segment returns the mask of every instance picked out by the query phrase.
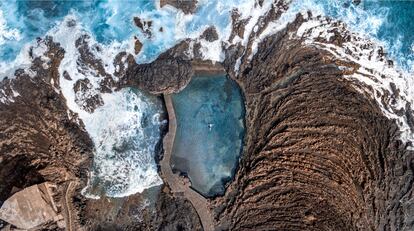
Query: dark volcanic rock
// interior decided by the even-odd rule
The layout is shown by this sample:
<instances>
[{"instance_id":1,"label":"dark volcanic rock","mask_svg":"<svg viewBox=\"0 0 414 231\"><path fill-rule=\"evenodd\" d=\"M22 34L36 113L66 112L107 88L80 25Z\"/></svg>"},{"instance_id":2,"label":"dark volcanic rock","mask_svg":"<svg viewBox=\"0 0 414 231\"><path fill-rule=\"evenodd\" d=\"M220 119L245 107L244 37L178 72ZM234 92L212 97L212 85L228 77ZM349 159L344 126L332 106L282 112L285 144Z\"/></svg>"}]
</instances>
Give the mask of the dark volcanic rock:
<instances>
[{"instance_id":1,"label":"dark volcanic rock","mask_svg":"<svg viewBox=\"0 0 414 231\"><path fill-rule=\"evenodd\" d=\"M205 30L201 36L201 38L206 40L207 41L212 42L218 39L218 35L215 27L213 26L211 26L209 27Z\"/></svg>"},{"instance_id":2,"label":"dark volcanic rock","mask_svg":"<svg viewBox=\"0 0 414 231\"><path fill-rule=\"evenodd\" d=\"M193 74L191 62L178 57L173 56L168 53L164 53L157 58L154 62L147 64L134 64L129 67L126 73L126 76L121 79L120 86L134 86L148 91L154 94L166 93L167 94L173 93L181 90L188 84Z\"/></svg>"},{"instance_id":3,"label":"dark volcanic rock","mask_svg":"<svg viewBox=\"0 0 414 231\"><path fill-rule=\"evenodd\" d=\"M143 45L138 38L135 37L134 50L134 51L136 55L140 53L141 50Z\"/></svg>"},{"instance_id":4,"label":"dark volcanic rock","mask_svg":"<svg viewBox=\"0 0 414 231\"><path fill-rule=\"evenodd\" d=\"M117 230L121 231L136 230L182 231L193 231L203 230L197 214L190 202L182 198L172 197L167 189L164 185L161 191L153 188L148 192L144 192L143 195L137 194L122 198L105 198L98 200L90 200L84 202L85 206L81 213L81 220L92 230L106 230L110 231ZM156 202L146 203L148 199L154 198Z\"/></svg>"},{"instance_id":5,"label":"dark volcanic rock","mask_svg":"<svg viewBox=\"0 0 414 231\"><path fill-rule=\"evenodd\" d=\"M114 66L116 66L118 67L114 73L115 76L118 77L124 77L127 71L127 68L131 66L135 66L136 64L134 57L130 54L126 52L122 52L118 54L117 54L115 58L114 59Z\"/></svg>"},{"instance_id":6,"label":"dark volcanic rock","mask_svg":"<svg viewBox=\"0 0 414 231\"><path fill-rule=\"evenodd\" d=\"M0 103L0 204L12 194L28 186L47 181L55 183L58 187L58 194L63 194L65 182L86 180L86 171L89 166L92 155L92 142L88 135L78 121L76 114L67 110L65 98L55 89L59 82L59 76L58 67L64 55L64 50L47 38L38 42L43 43L49 48L45 55L51 60L46 63L39 58L34 58L33 64L30 68L31 73L36 73L36 76L31 76L22 70L17 70L14 78L1 81L0 88L4 91L16 91L15 97L11 101ZM57 199L59 206L63 204L61 200Z\"/></svg>"},{"instance_id":7,"label":"dark volcanic rock","mask_svg":"<svg viewBox=\"0 0 414 231\"><path fill-rule=\"evenodd\" d=\"M162 7L168 4L178 9L180 9L186 14L190 14L195 12L197 5L198 0L160 0L160 7Z\"/></svg>"},{"instance_id":8,"label":"dark volcanic rock","mask_svg":"<svg viewBox=\"0 0 414 231\"><path fill-rule=\"evenodd\" d=\"M151 37L152 35L152 21L148 20L144 20L138 17L134 17L134 23L146 36Z\"/></svg>"},{"instance_id":9,"label":"dark volcanic rock","mask_svg":"<svg viewBox=\"0 0 414 231\"><path fill-rule=\"evenodd\" d=\"M90 112L90 113L94 111L96 107L103 105L103 101L101 96L97 93L85 99L82 97L87 94L87 92L91 90L93 87L89 80L90 79L82 79L75 82L73 89L76 94L75 97L75 102L82 105L82 107L85 111Z\"/></svg>"},{"instance_id":10,"label":"dark volcanic rock","mask_svg":"<svg viewBox=\"0 0 414 231\"><path fill-rule=\"evenodd\" d=\"M185 199L172 197L169 193L161 192L158 204L158 212L157 216L158 230L167 231L181 231L179 230L198 231L203 230L200 221L196 212L190 202Z\"/></svg>"},{"instance_id":11,"label":"dark volcanic rock","mask_svg":"<svg viewBox=\"0 0 414 231\"><path fill-rule=\"evenodd\" d=\"M299 40L289 38L289 31L296 31L302 20L300 17L286 29L264 40L259 46L258 51L250 62L243 56L238 74L233 69L243 49L235 46L227 51L225 66L230 75L242 86L246 100L246 125L247 131L243 155L234 181L229 187L224 197L215 199L214 210L220 229L232 230L410 230L414 228L412 203L413 197L413 163L414 153L410 151L398 140L399 132L395 122L385 117L382 113L376 101L359 92L343 76L344 72L337 67L337 60L326 52L312 46L307 47Z\"/></svg>"},{"instance_id":12,"label":"dark volcanic rock","mask_svg":"<svg viewBox=\"0 0 414 231\"><path fill-rule=\"evenodd\" d=\"M87 35L82 35L75 43L76 47L79 51L80 55L78 62L80 64L82 64L82 68L81 71L86 72L91 69L92 70L96 71L99 77L105 77L109 78L110 76L105 70L102 61L96 58L91 49L98 49L96 50L102 49L98 46L91 48L88 43L90 39L91 38Z\"/></svg>"}]
</instances>

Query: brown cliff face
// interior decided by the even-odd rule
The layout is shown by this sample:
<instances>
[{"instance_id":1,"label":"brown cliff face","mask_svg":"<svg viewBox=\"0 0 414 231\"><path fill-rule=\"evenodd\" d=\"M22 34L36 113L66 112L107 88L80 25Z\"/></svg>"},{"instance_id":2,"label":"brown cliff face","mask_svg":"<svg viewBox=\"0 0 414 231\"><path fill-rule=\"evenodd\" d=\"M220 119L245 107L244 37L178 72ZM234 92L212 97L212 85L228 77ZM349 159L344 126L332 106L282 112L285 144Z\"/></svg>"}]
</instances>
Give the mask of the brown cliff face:
<instances>
[{"instance_id":1,"label":"brown cliff face","mask_svg":"<svg viewBox=\"0 0 414 231\"><path fill-rule=\"evenodd\" d=\"M4 201L14 193L33 184L49 181L58 185L56 202L58 203L60 213L64 208L63 199L67 182L85 179L92 152L92 143L87 133L77 123L76 115L67 110L65 98L55 90L59 80L58 66L64 55L64 50L48 38L38 43L45 43L49 48L46 55L50 58L50 62L46 63L35 57L30 70L37 75L32 77L22 70L17 70L15 79L8 79L1 82L1 88L6 91L14 91L17 95L11 100L15 102L5 102L0 105L0 156L1 160L0 177L0 202Z\"/></svg>"},{"instance_id":2,"label":"brown cliff face","mask_svg":"<svg viewBox=\"0 0 414 231\"><path fill-rule=\"evenodd\" d=\"M292 38L290 32L295 32L304 20L300 15L285 29L263 40L250 61L248 57L253 53L251 46L255 37L262 32L268 23L280 16L280 12L273 10L269 14L259 19L259 28L250 35L247 49L238 44L228 47L223 65L230 76L241 86L245 97L247 130L242 156L234 180L229 185L225 195L210 201L217 229L228 230L410 230L414 229L413 188L413 153L398 140L399 132L396 123L383 115L377 102L354 87L354 83L343 77L351 73L355 68L341 69L337 66L355 67L359 64L340 61L327 52L314 46L307 46L298 38ZM83 184L70 185L72 181L83 182L91 159L93 145L76 116L67 110L65 99L56 90L59 86L58 66L65 53L57 44L49 43L48 55L51 61L46 69L40 59L35 59L32 69L37 75L32 77L22 71L17 71L15 79L1 81L0 86L10 96L14 90L19 93L12 103L0 103L0 202L24 187L46 181L58 184L61 206L65 207L66 219L77 224L72 229L83 228L87 230L202 230L201 224L194 208L186 199L172 196L166 187L157 194L155 207L144 209L142 222L137 222L134 216L143 199L134 196L114 202L99 201L87 201L80 193ZM85 68L96 69L98 74L107 80L100 90L108 93L113 86L123 87L132 86L141 88L156 94L178 92L186 86L197 68L192 66L200 62L195 43L194 59L185 55L189 41L184 41L149 64L136 65L132 57L125 53L120 53L115 62L119 62L120 68L115 75L121 79L115 84L104 71L100 62L92 58L85 43L87 37L77 41L77 48L81 51L80 62L85 64ZM233 36L243 37L245 20L238 21L238 13L233 13ZM339 45L347 39L336 33L332 43ZM212 30L206 33L205 39L213 40L217 37ZM79 89L88 89L86 80L77 83ZM101 101L97 98L91 101L90 111ZM237 60L241 60L238 71L234 70ZM126 56L128 65L119 61ZM284 7L281 1L272 7ZM208 65L203 70L211 71Z\"/></svg>"},{"instance_id":3,"label":"brown cliff face","mask_svg":"<svg viewBox=\"0 0 414 231\"><path fill-rule=\"evenodd\" d=\"M13 186L19 188L36 183L45 179L54 182L62 182L75 177L80 177L82 168L86 167L84 161L88 159L91 152L92 145L87 133L78 126L75 121L75 115L71 115L67 110L65 99L55 91L53 83L58 83L58 73L57 68L65 52L57 44L47 41L49 47L48 56L53 60L47 70L42 66L42 61L36 59L31 69L37 73L36 77L32 78L22 71L18 69L15 79L1 81L2 88L18 92L19 96L14 98L15 103L2 104L0 108L0 129L1 133L0 152L2 158L0 200L4 200L9 194Z\"/></svg>"},{"instance_id":4,"label":"brown cliff face","mask_svg":"<svg viewBox=\"0 0 414 231\"><path fill-rule=\"evenodd\" d=\"M14 78L2 80L0 84L0 205L13 194L29 186L47 181L58 185L54 203L58 206L57 212L64 217L66 230L202 230L197 214L191 204L183 198L173 198L167 190L162 190L151 195L153 202L150 207L143 206L147 203L140 195L136 195L118 200L109 200L105 198L98 200L89 200L81 195L81 189L85 186L93 155L93 144L84 128L82 121L72 112L67 108L66 101L60 91L58 67L65 54L64 50L48 37L38 43L47 46L46 55L49 61L33 56L33 64L28 71L17 70ZM110 92L113 85L112 80L104 70L101 62L92 55L87 44L87 37L83 37L76 42L80 55L79 61L81 70L90 68L98 71L98 76L107 79L101 87L100 92ZM93 111L101 102L99 95L93 97L87 102L85 110ZM74 91L88 90L88 78L74 83ZM59 230L55 223L47 223L35 229L42 230ZM119 54L118 60L127 55L129 67L136 63L126 54ZM154 74L148 66L142 74L154 78ZM126 72L125 68L120 68L118 76L125 77ZM169 62L177 66L177 59L165 63L165 68ZM172 67L167 69L173 74L179 73ZM64 73L64 78L71 79L68 73ZM152 65L161 65L160 61ZM137 214L145 216L137 218ZM190 67L186 72L192 71ZM176 77L181 79L181 74Z\"/></svg>"},{"instance_id":5,"label":"brown cliff face","mask_svg":"<svg viewBox=\"0 0 414 231\"><path fill-rule=\"evenodd\" d=\"M390 120L383 115L377 103L355 89L350 82L342 77L344 73L335 65L335 58L323 51L302 45L301 41L289 38L289 31L296 31L302 20L299 16L288 28L264 40L259 46L257 54L249 62L244 56L238 74L234 72L234 66L243 49L239 47L230 48L227 52L225 66L230 74L242 87L246 100L246 134L244 150L235 179L230 185L224 197L215 199L212 207L220 229L239 230L409 230L413 227L413 222L409 215L414 213L409 207L409 201L413 196L413 153L407 150L398 139L399 132L395 122Z\"/></svg>"}]
</instances>

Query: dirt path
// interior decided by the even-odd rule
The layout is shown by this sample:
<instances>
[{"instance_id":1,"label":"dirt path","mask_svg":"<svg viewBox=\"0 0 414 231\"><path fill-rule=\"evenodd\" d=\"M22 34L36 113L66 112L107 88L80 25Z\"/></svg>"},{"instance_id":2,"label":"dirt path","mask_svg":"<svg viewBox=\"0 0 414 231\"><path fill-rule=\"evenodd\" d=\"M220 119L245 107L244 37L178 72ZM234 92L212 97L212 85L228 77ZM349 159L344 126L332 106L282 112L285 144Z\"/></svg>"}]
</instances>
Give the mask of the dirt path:
<instances>
[{"instance_id":1,"label":"dirt path","mask_svg":"<svg viewBox=\"0 0 414 231\"><path fill-rule=\"evenodd\" d=\"M170 164L171 155L177 127L175 113L170 95L164 95L165 102L169 117L169 131L164 138L163 143L165 151L163 159L160 162L162 177L165 183L168 184L172 191L176 196L182 196L190 201L197 212L201 221L203 227L205 231L214 231L214 224L212 216L209 209L207 199L205 198L195 191L191 189L189 183L183 178L173 173Z\"/></svg>"}]
</instances>

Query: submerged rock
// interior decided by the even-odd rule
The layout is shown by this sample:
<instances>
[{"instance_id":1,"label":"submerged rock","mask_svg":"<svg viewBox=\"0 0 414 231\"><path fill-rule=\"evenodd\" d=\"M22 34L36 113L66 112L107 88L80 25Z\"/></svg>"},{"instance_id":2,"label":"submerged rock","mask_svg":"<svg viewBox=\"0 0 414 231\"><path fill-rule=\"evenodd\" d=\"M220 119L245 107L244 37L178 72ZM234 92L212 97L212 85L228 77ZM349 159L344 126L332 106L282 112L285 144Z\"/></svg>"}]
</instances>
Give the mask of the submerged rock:
<instances>
[{"instance_id":1,"label":"submerged rock","mask_svg":"<svg viewBox=\"0 0 414 231\"><path fill-rule=\"evenodd\" d=\"M30 50L31 67L17 70L14 78L5 78L0 83L0 203L9 208L10 202L39 184L50 182L56 185L56 207L39 225L61 212L68 230L212 230L210 226L202 227L213 213L211 223L218 230L408 230L414 229L413 192L413 174L414 152L408 148L413 144L400 139L414 129L411 104L398 101L404 94L396 83L390 84L390 91L381 85L385 75L374 76L374 69L362 69L359 60L364 55L387 62L384 51L364 40L356 40L350 32L345 31L342 23L304 13L296 16L284 26L274 23L287 9L285 1L275 1L266 14L256 18L255 27L245 27L255 17L243 17L242 12L232 12L232 31L228 41L217 41L218 33L209 28L200 38L183 40L152 63L136 64L133 56L125 52L118 54L113 61L116 66L112 77L107 71L104 62L94 55L102 47L89 45L90 37L83 36L74 42L79 55L75 61L78 73L86 73L101 81L91 88L89 80L78 79L67 71L59 79L59 66L65 54L64 50L48 37L38 43L46 48L43 59ZM77 114L69 110L60 81L68 80L70 88L86 98L75 96L75 102L90 112L102 104L101 93L109 93L118 88L134 86L155 94L168 94L178 92L186 86L196 71L222 71L221 66L239 84L243 92L246 109L246 132L242 156L233 181L228 184L224 195L211 200L200 197L190 198L187 183L168 182L158 192L151 194L154 203L147 207L144 199L137 194L119 199L88 199L80 194L86 183L94 146ZM223 63L214 65L204 60L200 40L222 42L225 55ZM195 11L197 1L161 1L159 5L171 4L188 13ZM22 200L31 204L38 202L45 209L49 205L25 196ZM50 229L62 227L58 219L46 224ZM26 227L17 216L6 221ZM360 81L366 77L376 84L370 85ZM258 1L254 6L264 6L266 2ZM399 128L406 121L408 129ZM174 183L179 190L173 190Z\"/></svg>"},{"instance_id":2,"label":"submerged rock","mask_svg":"<svg viewBox=\"0 0 414 231\"><path fill-rule=\"evenodd\" d=\"M170 5L176 8L181 10L186 14L190 14L195 12L197 5L198 0L160 0L160 7L162 7L166 5Z\"/></svg>"},{"instance_id":3,"label":"submerged rock","mask_svg":"<svg viewBox=\"0 0 414 231\"><path fill-rule=\"evenodd\" d=\"M205 39L207 41L212 42L217 40L218 39L218 35L215 27L213 26L211 26L207 28L200 37L201 39Z\"/></svg>"}]
</instances>

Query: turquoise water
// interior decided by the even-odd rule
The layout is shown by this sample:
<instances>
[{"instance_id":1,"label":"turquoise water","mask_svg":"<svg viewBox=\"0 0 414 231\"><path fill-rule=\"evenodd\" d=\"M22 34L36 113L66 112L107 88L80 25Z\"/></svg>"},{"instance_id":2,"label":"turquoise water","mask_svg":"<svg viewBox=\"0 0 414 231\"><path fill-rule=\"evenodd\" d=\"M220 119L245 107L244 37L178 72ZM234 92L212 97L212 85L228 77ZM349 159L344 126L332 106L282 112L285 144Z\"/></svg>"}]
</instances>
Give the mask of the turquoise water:
<instances>
[{"instance_id":1,"label":"turquoise water","mask_svg":"<svg viewBox=\"0 0 414 231\"><path fill-rule=\"evenodd\" d=\"M193 78L187 87L180 93L173 95L173 104L175 109L177 121L177 131L174 143L171 164L173 169L186 174L191 181L193 188L206 196L214 196L224 193L224 184L230 180L236 167L241 150L243 138L245 132L244 125L244 105L240 90L237 84L225 76L201 76Z\"/></svg>"},{"instance_id":2,"label":"turquoise water","mask_svg":"<svg viewBox=\"0 0 414 231\"><path fill-rule=\"evenodd\" d=\"M48 34L54 36L56 26L64 33L59 35L62 41L73 44L65 46L65 58L69 60L77 60L77 52L72 50L76 37L72 36L77 33L59 23L69 16L77 21L83 32L89 33L96 42L110 52L101 54L106 63L111 63L115 55L127 48L136 35L143 44L142 50L135 60L140 63L150 62L163 52L183 39L197 37L208 25L213 25L217 28L220 39L225 40L230 28L230 16L233 8L241 8L242 13L249 14L252 7L248 5L254 0L208 0L200 1L196 13L192 15L184 15L179 11L166 7L160 9L157 5L158 0L138 0L60 1L46 0L38 1L6 0L0 2L0 75L0 80L7 75L8 68L13 68L28 61L27 54L27 47L35 42L37 37L42 37ZM204 87L211 92L200 91L198 98L188 100L193 107L186 106L182 111L192 114L198 107L200 116L192 119L183 112L183 119L187 119L191 123L181 123L182 131L195 131L193 135L185 134L192 142L182 138L182 143L194 149L190 153L206 153L206 155L193 160L186 155L182 144L181 157L177 155L175 162L176 168L188 172L195 188L206 195L213 195L223 192L223 182L231 177L237 158L243 129L239 122L242 112L240 95L230 83L226 83L225 78L211 77L220 79L211 83L207 81ZM414 70L414 1L362 1L360 5L353 4L351 0L293 0L289 7L295 12L310 10L315 14L320 14L344 21L352 31L358 32L380 42L396 63L404 69L410 71ZM114 195L119 195L140 190L138 186L134 186L131 182L138 182L133 178L125 179L131 176L129 170L121 171L122 177L114 181L109 177L112 171L100 170L95 174L108 174L109 180L92 183ZM110 169L117 169L116 164L135 167L139 165L140 171L154 170L152 159L142 164L131 155L120 154L112 150L101 156L113 160L104 166ZM151 131L145 131L141 128L114 119L114 129L124 130L125 135L115 135L119 140L109 141L122 144L130 142L138 131L159 136L157 127L148 127ZM142 33L133 23L134 16L153 21L153 33L150 37ZM115 109L107 108L108 111L119 111L117 105L132 117L142 115L130 111L134 106L131 101L130 105L120 105L113 103ZM177 100L196 84L198 80L194 80L186 91L176 96ZM108 115L102 112L102 124L94 124L100 128L105 122ZM148 106L142 108L144 115L151 112ZM109 127L94 130L104 133ZM228 102L226 96L232 96L233 101ZM160 183L159 179L153 174L155 182ZM111 149L102 144L99 148ZM217 161L212 153L220 156ZM138 96L145 102L146 96ZM150 143L147 147L152 148L154 144ZM228 112L232 106L235 111ZM226 91L221 84L228 87Z\"/></svg>"},{"instance_id":3,"label":"turquoise water","mask_svg":"<svg viewBox=\"0 0 414 231\"><path fill-rule=\"evenodd\" d=\"M396 58L403 67L407 69L413 69L414 61L414 1L390 1L372 2L368 1L363 6L369 13L376 13L378 8L386 14L384 22L379 29L376 35L381 41L389 41L388 45L389 47L389 52L392 57Z\"/></svg>"},{"instance_id":4,"label":"turquoise water","mask_svg":"<svg viewBox=\"0 0 414 231\"><path fill-rule=\"evenodd\" d=\"M196 13L190 18L184 18L175 11L164 9L158 11L156 1L151 0L103 1L53 1L49 0L37 1L30 1L11 0L0 2L0 61L5 62L13 61L24 45L44 35L68 14L77 15L79 20L98 42L105 44L124 41L136 35L144 42L143 52L137 57L137 62L148 62L154 59L162 52L173 45L179 40L189 36L208 25L215 25L221 33L225 33L230 21L230 12L233 7L238 7L245 0L222 1L218 0L208 1L202 1ZM413 21L414 17L414 1L363 1L358 5L352 4L351 0L293 0L292 6L300 10L309 9L346 22L352 30L357 31L383 42L391 55L404 68L411 69L414 58L414 25ZM154 21L155 32L153 38L147 38L133 25L132 19L135 15ZM163 33L156 30L163 27Z\"/></svg>"},{"instance_id":5,"label":"turquoise water","mask_svg":"<svg viewBox=\"0 0 414 231\"><path fill-rule=\"evenodd\" d=\"M130 0L116 1L108 0L92 1L44 0L40 1L36 0L32 1L11 0L0 2L0 61L13 61L25 44L32 42L38 37L44 36L50 29L54 27L69 14L75 15L82 24L85 30L90 32L99 43L108 44L115 42L122 42L137 36L144 44L143 50L137 60L139 62L148 62L153 60L161 53L175 44L178 40L186 37L191 33L202 29L208 25L216 25L220 32L227 27L230 21L228 9L240 0L219 3L225 10L216 9L220 0L208 1L202 5L196 15L190 20L182 25L176 25L185 20L175 10L167 9L158 10L156 0ZM154 30L153 37L149 38L143 34L133 23L133 18L136 16L153 21ZM8 36L1 31L8 32L16 30L19 36ZM159 31L162 26L162 32Z\"/></svg>"},{"instance_id":6,"label":"turquoise water","mask_svg":"<svg viewBox=\"0 0 414 231\"><path fill-rule=\"evenodd\" d=\"M297 0L292 3L298 5L297 9L302 8L313 10L317 9L327 16L344 21L352 30L375 39L383 43L388 53L403 69L412 71L414 63L414 1L395 1L373 0L366 1L362 0L358 5L352 3L352 1L336 0L307 0L301 1Z\"/></svg>"},{"instance_id":7,"label":"turquoise water","mask_svg":"<svg viewBox=\"0 0 414 231\"><path fill-rule=\"evenodd\" d=\"M34 1L6 1L0 2L0 8L4 18L7 23L7 27L17 29L20 33L20 39L14 39L6 40L2 46L0 43L0 60L10 60L14 59L24 44L44 35L68 14L75 14L85 27L86 30L90 31L98 42L106 44L116 41L121 41L129 38L133 34L138 32L137 28L133 25L132 20L134 16L143 12L156 11L154 1L56 1L44 0L40 1L36 0Z\"/></svg>"}]
</instances>

